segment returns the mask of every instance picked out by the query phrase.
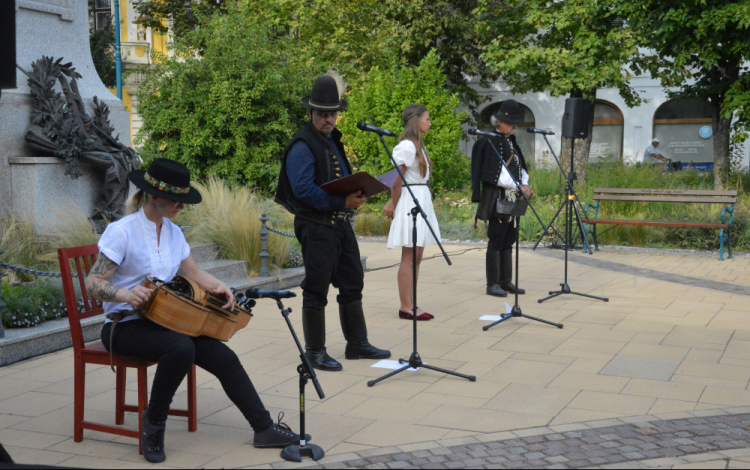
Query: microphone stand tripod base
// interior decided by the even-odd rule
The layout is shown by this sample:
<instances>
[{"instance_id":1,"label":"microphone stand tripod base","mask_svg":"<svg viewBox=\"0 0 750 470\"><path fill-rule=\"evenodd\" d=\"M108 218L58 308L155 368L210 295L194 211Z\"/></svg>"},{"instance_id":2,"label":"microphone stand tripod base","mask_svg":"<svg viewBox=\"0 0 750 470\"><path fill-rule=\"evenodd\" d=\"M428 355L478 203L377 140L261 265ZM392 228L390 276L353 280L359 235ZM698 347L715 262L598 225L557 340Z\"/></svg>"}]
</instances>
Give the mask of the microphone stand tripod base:
<instances>
[{"instance_id":1,"label":"microphone stand tripod base","mask_svg":"<svg viewBox=\"0 0 750 470\"><path fill-rule=\"evenodd\" d=\"M316 445L306 444L305 448L297 444L292 444L283 449L280 456L285 460L293 462L302 462L302 457L308 457L315 461L319 460L324 457L324 452L322 448Z\"/></svg>"},{"instance_id":2,"label":"microphone stand tripod base","mask_svg":"<svg viewBox=\"0 0 750 470\"><path fill-rule=\"evenodd\" d=\"M551 299L564 294L571 294L603 301L608 302L610 298L599 297L595 296L572 291L567 283L560 283L561 289L560 291L550 291L548 297L538 300L538 303L542 303L547 300Z\"/></svg>"},{"instance_id":3,"label":"microphone stand tripod base","mask_svg":"<svg viewBox=\"0 0 750 470\"><path fill-rule=\"evenodd\" d=\"M516 304L513 307L510 313L505 314L501 315L500 319L490 324L483 327L483 331L487 331L498 324L515 317L521 317L536 321L550 325L554 326L562 330L564 326L562 324L551 322L546 320L531 316L523 314L520 305Z\"/></svg>"}]
</instances>

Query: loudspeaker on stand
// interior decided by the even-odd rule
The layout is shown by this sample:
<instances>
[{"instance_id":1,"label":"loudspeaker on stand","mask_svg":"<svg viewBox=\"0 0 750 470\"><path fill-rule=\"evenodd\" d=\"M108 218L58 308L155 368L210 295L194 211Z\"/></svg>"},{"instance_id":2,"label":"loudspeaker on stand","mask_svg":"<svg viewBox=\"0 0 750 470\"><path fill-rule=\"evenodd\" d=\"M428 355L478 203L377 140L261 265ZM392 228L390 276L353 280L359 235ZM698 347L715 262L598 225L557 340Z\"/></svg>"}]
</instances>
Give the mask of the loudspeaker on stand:
<instances>
[{"instance_id":1,"label":"loudspeaker on stand","mask_svg":"<svg viewBox=\"0 0 750 470\"><path fill-rule=\"evenodd\" d=\"M562 137L578 139L588 137L590 111L591 109L591 101L581 98L568 98L565 102L565 110L563 118L562 133Z\"/></svg>"}]
</instances>

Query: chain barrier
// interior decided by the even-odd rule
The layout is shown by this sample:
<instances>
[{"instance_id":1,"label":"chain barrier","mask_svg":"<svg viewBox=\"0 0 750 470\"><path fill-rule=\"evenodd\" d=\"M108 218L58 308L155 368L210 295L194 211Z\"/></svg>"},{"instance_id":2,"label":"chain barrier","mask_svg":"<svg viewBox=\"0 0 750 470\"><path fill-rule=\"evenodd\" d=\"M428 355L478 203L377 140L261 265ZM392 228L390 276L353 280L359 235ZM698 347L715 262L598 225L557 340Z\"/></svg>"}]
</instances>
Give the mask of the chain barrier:
<instances>
[{"instance_id":1,"label":"chain barrier","mask_svg":"<svg viewBox=\"0 0 750 470\"><path fill-rule=\"evenodd\" d=\"M8 263L0 262L0 267L8 269L12 271L38 276L49 277L61 278L63 274L59 273L48 272L36 270L13 265ZM72 277L76 278L78 277L77 273L72 273Z\"/></svg>"},{"instance_id":2,"label":"chain barrier","mask_svg":"<svg viewBox=\"0 0 750 470\"><path fill-rule=\"evenodd\" d=\"M266 227L270 232L286 237L292 238L296 238L297 237L293 234L284 232L277 230L274 229L266 225Z\"/></svg>"}]
</instances>

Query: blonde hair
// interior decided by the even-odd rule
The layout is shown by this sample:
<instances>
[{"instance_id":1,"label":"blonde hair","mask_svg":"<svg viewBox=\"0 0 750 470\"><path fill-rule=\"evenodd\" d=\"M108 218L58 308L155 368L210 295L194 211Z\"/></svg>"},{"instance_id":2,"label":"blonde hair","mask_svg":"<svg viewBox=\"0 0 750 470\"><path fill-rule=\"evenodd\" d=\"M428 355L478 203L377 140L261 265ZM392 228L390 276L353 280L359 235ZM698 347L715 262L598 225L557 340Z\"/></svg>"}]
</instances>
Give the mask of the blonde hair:
<instances>
[{"instance_id":1,"label":"blonde hair","mask_svg":"<svg viewBox=\"0 0 750 470\"><path fill-rule=\"evenodd\" d=\"M419 122L423 114L428 111L426 107L418 104L411 104L405 108L402 116L402 120L404 125L404 130L398 142L408 139L414 144L417 150L417 156L420 172L422 177L426 177L428 167L432 168L432 163L425 148L422 134L420 130Z\"/></svg>"},{"instance_id":2,"label":"blonde hair","mask_svg":"<svg viewBox=\"0 0 750 470\"><path fill-rule=\"evenodd\" d=\"M139 189L134 193L132 194L126 203L126 215L132 214L140 210L146 202L146 194L143 190Z\"/></svg>"}]
</instances>

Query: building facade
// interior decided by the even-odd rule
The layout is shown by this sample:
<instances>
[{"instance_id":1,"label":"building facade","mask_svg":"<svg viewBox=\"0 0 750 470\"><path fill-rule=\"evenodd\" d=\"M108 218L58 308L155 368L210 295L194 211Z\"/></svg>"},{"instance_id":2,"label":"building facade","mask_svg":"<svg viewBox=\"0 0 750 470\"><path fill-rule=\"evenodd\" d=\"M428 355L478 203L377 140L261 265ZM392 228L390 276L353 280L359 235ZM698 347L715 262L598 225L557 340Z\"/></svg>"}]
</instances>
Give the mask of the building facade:
<instances>
[{"instance_id":1,"label":"building facade","mask_svg":"<svg viewBox=\"0 0 750 470\"><path fill-rule=\"evenodd\" d=\"M696 100L670 100L659 81L646 76L634 77L631 84L646 101L638 107L628 108L616 89L608 88L598 90L594 111L594 125L590 157L593 162L609 158L629 163L644 162L644 152L654 137L662 140L658 149L667 158L701 169L711 168L713 163L713 130L709 104ZM477 92L489 100L480 108L480 127L491 128L489 118L506 99L513 98L521 104L524 114L524 123L519 126L517 137L527 159L541 165L555 165L548 146L541 135L527 133L525 127L534 127L552 131L556 134L547 138L558 156L561 146L561 129L566 97L553 97L548 93L513 94L503 82L497 82L489 88L482 88L476 79L471 85ZM750 145L746 142L741 151L741 164L746 167L750 162ZM469 156L475 139L470 139L461 143L465 155Z\"/></svg>"},{"instance_id":2,"label":"building facade","mask_svg":"<svg viewBox=\"0 0 750 470\"><path fill-rule=\"evenodd\" d=\"M143 74L136 69L139 67L152 65L152 52L166 56L171 55L167 45L170 39L171 33L164 34L155 31L150 27L145 27L136 23L138 14L134 7L134 0L120 0L120 26L121 49L123 76L123 103L131 113L131 141L136 148L135 138L142 126L142 121L137 111L137 90L143 79ZM96 0L95 7L95 15L103 15L97 7L110 8L111 18L114 18L114 0ZM165 18L162 24L168 28L168 22ZM111 92L116 95L116 89L110 88Z\"/></svg>"}]
</instances>

